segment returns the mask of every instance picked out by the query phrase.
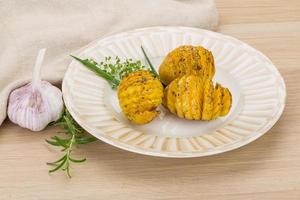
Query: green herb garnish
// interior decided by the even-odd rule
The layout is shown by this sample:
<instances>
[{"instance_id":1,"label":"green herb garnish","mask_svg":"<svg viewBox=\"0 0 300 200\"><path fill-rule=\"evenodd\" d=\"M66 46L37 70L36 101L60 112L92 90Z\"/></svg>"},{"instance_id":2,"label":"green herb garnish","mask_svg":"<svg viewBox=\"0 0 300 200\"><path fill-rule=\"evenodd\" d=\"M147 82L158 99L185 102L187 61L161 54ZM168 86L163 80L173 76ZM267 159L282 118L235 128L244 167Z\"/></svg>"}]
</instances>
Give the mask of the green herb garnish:
<instances>
[{"instance_id":1,"label":"green herb garnish","mask_svg":"<svg viewBox=\"0 0 300 200\"><path fill-rule=\"evenodd\" d=\"M120 82L123 78L125 76L132 72L146 68L144 67L146 66L142 65L141 61L133 61L133 59L126 59L125 61L121 61L120 57L116 57L113 59L109 56L110 57L105 57L105 60L99 63L92 59L81 59L75 56L70 55L72 56L72 57L94 72L98 75L104 78L111 84L113 88L117 88Z\"/></svg>"},{"instance_id":2,"label":"green herb garnish","mask_svg":"<svg viewBox=\"0 0 300 200\"><path fill-rule=\"evenodd\" d=\"M141 49L144 55L147 62L148 63L151 70L151 71L155 77L159 78L159 75L156 71L151 62L144 49L142 45L141 48Z\"/></svg>"},{"instance_id":3,"label":"green herb garnish","mask_svg":"<svg viewBox=\"0 0 300 200\"><path fill-rule=\"evenodd\" d=\"M113 60L111 56L105 57L104 61L103 61L99 63L92 59L82 59L72 55L70 56L72 57L81 63L89 69L94 72L98 75L104 78L111 84L113 89L117 88L120 82L123 78L124 77L130 73L138 70L145 69L145 68L144 64L143 66L140 60L134 61L132 60L134 59L126 59L125 61L121 61L121 60L117 55ZM154 68L150 60L142 46L141 47L142 51L148 64L149 64L150 70L150 71L155 77L159 78L158 74Z\"/></svg>"},{"instance_id":4,"label":"green herb garnish","mask_svg":"<svg viewBox=\"0 0 300 200\"><path fill-rule=\"evenodd\" d=\"M80 127L72 117L66 108L61 118L57 121L53 123L49 124L50 125L60 126L64 131L66 138L62 138L58 136L53 136L50 140L46 140L47 143L57 147L61 147L64 154L61 158L56 161L47 163L46 164L54 167L48 172L52 173L60 169L66 172L69 177L71 177L70 172L70 163L80 163L86 161L86 158L80 159L74 159L71 155L74 148L82 144L87 144L97 140L95 137L86 135L84 129ZM89 69L94 72L98 75L104 78L111 84L113 88L117 88L121 80L128 74L138 70L144 69L145 67L140 60L134 61L131 59L127 59L123 62L118 56L113 59L109 56L110 57L105 57L104 61L99 63L92 59L81 59L75 56L70 55L75 59L81 63ZM159 78L158 74L155 70L142 46L141 47L142 51L150 67L150 71L152 72L155 77Z\"/></svg>"},{"instance_id":5,"label":"green herb garnish","mask_svg":"<svg viewBox=\"0 0 300 200\"><path fill-rule=\"evenodd\" d=\"M50 173L54 172L60 169L61 169L66 172L69 177L71 177L70 172L70 165L72 162L75 163L80 163L86 161L86 158L80 159L76 159L71 156L71 155L73 151L74 147L76 147L83 144L87 144L93 142L97 140L94 136L86 135L84 129L80 127L72 117L69 112L65 109L61 118L57 121L50 124L49 123L50 127L52 125L59 126L63 129L65 134L66 134L66 138L62 138L58 136L53 136L50 140L46 140L47 143L57 147L61 147L64 154L61 158L56 161L47 163L47 165L49 165L53 166L53 169L49 170Z\"/></svg>"}]
</instances>

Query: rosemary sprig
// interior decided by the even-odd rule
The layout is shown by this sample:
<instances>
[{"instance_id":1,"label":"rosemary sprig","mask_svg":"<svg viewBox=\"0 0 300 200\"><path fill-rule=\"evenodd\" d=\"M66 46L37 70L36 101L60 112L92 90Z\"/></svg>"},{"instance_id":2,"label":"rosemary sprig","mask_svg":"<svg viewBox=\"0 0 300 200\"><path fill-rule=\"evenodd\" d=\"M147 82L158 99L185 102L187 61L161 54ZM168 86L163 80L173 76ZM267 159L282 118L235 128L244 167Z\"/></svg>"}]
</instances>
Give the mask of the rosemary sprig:
<instances>
[{"instance_id":1,"label":"rosemary sprig","mask_svg":"<svg viewBox=\"0 0 300 200\"><path fill-rule=\"evenodd\" d=\"M58 147L61 147L64 154L61 158L53 162L50 162L46 164L54 167L48 171L51 173L54 172L60 169L61 169L66 172L69 177L71 177L70 172L70 166L72 162L75 163L80 163L86 161L86 158L80 159L76 159L71 156L72 153L74 148L75 147L82 144L87 144L97 140L96 138L92 136L86 135L84 129L80 127L72 117L68 111L69 110L65 109L61 118L57 121L50 124L48 125L51 125L60 126L64 131L67 137L66 138L62 138L58 136L54 136L49 140L46 139L46 142L51 145Z\"/></svg>"}]
</instances>

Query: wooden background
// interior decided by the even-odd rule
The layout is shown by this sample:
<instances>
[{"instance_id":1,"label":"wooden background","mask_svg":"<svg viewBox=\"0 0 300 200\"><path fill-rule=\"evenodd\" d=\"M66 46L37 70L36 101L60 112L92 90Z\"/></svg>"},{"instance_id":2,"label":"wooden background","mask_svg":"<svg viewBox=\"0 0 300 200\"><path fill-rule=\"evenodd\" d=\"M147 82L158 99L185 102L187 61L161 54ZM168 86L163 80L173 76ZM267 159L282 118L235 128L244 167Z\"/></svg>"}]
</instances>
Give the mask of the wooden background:
<instances>
[{"instance_id":1,"label":"wooden background","mask_svg":"<svg viewBox=\"0 0 300 200\"><path fill-rule=\"evenodd\" d=\"M168 159L143 156L127 152L108 145L100 141L86 146L78 150L78 155L85 155L88 159L87 163L76 165L72 170L73 179L69 179L62 173L48 175L45 163L56 159L61 153L50 147L43 140L49 138L57 129L53 128L40 133L34 134L6 122L0 130L0 199L24 199L28 200L43 199L138 199L210 199L235 200L262 199L267 200L300 199L300 69L300 0L216 0L217 5L220 15L220 32L236 37L248 43L266 54L274 63L278 67L286 82L288 95L286 108L280 120L266 135L254 142L242 148L224 154L202 158L184 159Z\"/></svg>"}]
</instances>

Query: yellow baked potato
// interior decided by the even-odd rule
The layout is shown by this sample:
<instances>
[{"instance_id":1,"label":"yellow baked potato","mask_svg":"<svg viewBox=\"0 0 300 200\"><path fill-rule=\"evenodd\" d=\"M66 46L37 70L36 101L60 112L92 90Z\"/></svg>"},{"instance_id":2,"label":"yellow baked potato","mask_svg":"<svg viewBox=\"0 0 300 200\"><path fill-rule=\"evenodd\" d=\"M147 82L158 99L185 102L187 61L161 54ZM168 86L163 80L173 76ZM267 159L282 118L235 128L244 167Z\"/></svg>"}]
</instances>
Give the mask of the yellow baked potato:
<instances>
[{"instance_id":1,"label":"yellow baked potato","mask_svg":"<svg viewBox=\"0 0 300 200\"><path fill-rule=\"evenodd\" d=\"M215 119L220 116L225 116L230 110L232 102L232 99L230 91L219 84L214 85L211 79L202 77L198 75L190 74L179 77L174 80L165 88L164 93L163 105L168 108L171 113L175 114L181 118L192 120L211 120Z\"/></svg>"},{"instance_id":2,"label":"yellow baked potato","mask_svg":"<svg viewBox=\"0 0 300 200\"><path fill-rule=\"evenodd\" d=\"M212 79L215 73L214 59L212 53L208 50L200 46L183 45L178 47L167 54L167 55L161 64L159 68L159 73L161 81L166 85L168 85L172 81L178 77L182 76L186 74L196 74L202 77L205 77L209 79Z\"/></svg>"},{"instance_id":3,"label":"yellow baked potato","mask_svg":"<svg viewBox=\"0 0 300 200\"><path fill-rule=\"evenodd\" d=\"M131 73L122 79L118 87L118 94L119 104L125 116L132 122L136 124L146 124L152 120L158 115L158 111L156 109L162 102L164 88L158 78L154 77L152 73L147 70L140 70Z\"/></svg>"}]
</instances>

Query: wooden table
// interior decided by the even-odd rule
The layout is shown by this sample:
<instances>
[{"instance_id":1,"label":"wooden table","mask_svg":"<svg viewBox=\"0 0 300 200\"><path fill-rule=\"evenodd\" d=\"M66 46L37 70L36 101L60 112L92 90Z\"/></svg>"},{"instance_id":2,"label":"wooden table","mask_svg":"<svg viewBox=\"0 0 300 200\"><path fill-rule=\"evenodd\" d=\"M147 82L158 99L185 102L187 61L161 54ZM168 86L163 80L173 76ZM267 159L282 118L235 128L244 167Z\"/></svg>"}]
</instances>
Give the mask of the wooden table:
<instances>
[{"instance_id":1,"label":"wooden table","mask_svg":"<svg viewBox=\"0 0 300 200\"><path fill-rule=\"evenodd\" d=\"M148 199L233 199L240 200L257 199L300 200L300 194L300 85L300 0L217 0L217 4L220 14L220 32L234 36L248 43L269 56L284 77L286 82L288 95L286 108L279 122L265 135L256 141L242 148L224 154L202 158L184 159L170 159L150 157L131 153L121 150L99 141L79 149L78 154L86 156L89 160L85 163L77 165L72 169L73 178L69 179L62 172L51 175L47 173L48 168L45 163L56 159L61 153L50 147L43 140L49 138L57 129L53 128L40 133L34 134L6 122L0 130L0 199L24 199L28 200L43 199Z\"/></svg>"}]
</instances>

